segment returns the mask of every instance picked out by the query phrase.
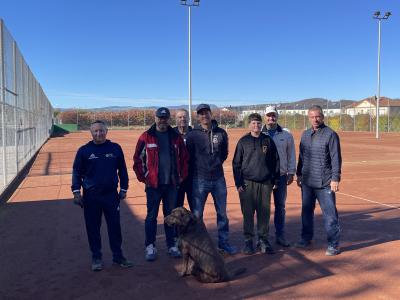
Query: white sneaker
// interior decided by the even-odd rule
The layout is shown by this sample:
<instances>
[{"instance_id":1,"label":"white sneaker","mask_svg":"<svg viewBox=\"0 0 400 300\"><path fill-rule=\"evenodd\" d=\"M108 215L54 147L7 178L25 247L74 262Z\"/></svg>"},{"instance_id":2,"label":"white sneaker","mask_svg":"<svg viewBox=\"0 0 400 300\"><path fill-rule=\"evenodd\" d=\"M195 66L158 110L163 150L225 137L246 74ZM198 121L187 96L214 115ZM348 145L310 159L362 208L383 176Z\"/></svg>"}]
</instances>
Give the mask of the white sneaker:
<instances>
[{"instance_id":1,"label":"white sneaker","mask_svg":"<svg viewBox=\"0 0 400 300\"><path fill-rule=\"evenodd\" d=\"M152 261L156 260L157 255L157 251L156 247L152 244L150 244L146 247L145 252L145 259L148 261Z\"/></svg>"},{"instance_id":2,"label":"white sneaker","mask_svg":"<svg viewBox=\"0 0 400 300\"><path fill-rule=\"evenodd\" d=\"M170 247L168 250L168 253L171 257L178 258L182 256L180 251L176 246L172 246L174 247Z\"/></svg>"}]
</instances>

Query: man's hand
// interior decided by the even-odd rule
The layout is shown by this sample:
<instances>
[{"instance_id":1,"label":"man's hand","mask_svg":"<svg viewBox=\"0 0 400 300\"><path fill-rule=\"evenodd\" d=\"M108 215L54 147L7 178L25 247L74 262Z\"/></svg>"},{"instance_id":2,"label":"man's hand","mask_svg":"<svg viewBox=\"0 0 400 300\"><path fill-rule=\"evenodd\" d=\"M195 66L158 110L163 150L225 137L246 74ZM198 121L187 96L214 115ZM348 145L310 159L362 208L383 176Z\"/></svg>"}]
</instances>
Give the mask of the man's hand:
<instances>
[{"instance_id":1,"label":"man's hand","mask_svg":"<svg viewBox=\"0 0 400 300\"><path fill-rule=\"evenodd\" d=\"M338 192L339 190L339 182L335 181L331 181L330 185L332 193L333 192Z\"/></svg>"},{"instance_id":2,"label":"man's hand","mask_svg":"<svg viewBox=\"0 0 400 300\"><path fill-rule=\"evenodd\" d=\"M245 191L245 187L243 186L241 186L237 188L237 190L240 194L241 193Z\"/></svg>"},{"instance_id":3,"label":"man's hand","mask_svg":"<svg viewBox=\"0 0 400 300\"><path fill-rule=\"evenodd\" d=\"M122 191L122 189L119 193L119 200L121 201L126 199L127 193L126 191Z\"/></svg>"},{"instance_id":4,"label":"man's hand","mask_svg":"<svg viewBox=\"0 0 400 300\"><path fill-rule=\"evenodd\" d=\"M72 194L74 195L73 202L74 204L80 206L82 209L84 205L83 203L83 199L80 192L76 192Z\"/></svg>"},{"instance_id":5,"label":"man's hand","mask_svg":"<svg viewBox=\"0 0 400 300\"><path fill-rule=\"evenodd\" d=\"M294 175L292 174L288 174L287 177L287 185L290 185L292 183L294 179Z\"/></svg>"},{"instance_id":6,"label":"man's hand","mask_svg":"<svg viewBox=\"0 0 400 300\"><path fill-rule=\"evenodd\" d=\"M297 176L296 180L297 182L297 186L300 187L301 187L302 183L302 176Z\"/></svg>"}]
</instances>

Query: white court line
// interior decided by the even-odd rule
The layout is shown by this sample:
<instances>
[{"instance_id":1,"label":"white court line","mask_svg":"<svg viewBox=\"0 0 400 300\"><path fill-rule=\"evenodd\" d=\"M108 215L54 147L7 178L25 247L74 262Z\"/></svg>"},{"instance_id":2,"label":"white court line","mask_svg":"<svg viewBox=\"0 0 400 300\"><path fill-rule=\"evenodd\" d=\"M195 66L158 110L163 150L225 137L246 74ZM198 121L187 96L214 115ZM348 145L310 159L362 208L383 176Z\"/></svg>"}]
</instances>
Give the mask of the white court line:
<instances>
[{"instance_id":1,"label":"white court line","mask_svg":"<svg viewBox=\"0 0 400 300\"><path fill-rule=\"evenodd\" d=\"M377 204L388 207L400 210L400 207L398 207L383 203L371 200L365 198L352 195L340 192L337 192L337 194L339 194L351 197L358 199L359 199L369 202Z\"/></svg>"}]
</instances>

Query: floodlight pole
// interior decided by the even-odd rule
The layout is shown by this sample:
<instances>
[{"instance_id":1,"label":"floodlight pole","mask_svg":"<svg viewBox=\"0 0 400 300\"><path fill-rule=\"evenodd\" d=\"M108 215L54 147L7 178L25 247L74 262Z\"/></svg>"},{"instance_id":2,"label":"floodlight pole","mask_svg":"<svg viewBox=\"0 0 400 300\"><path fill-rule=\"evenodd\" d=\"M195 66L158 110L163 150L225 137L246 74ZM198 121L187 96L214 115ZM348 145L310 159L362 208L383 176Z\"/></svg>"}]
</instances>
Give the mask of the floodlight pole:
<instances>
[{"instance_id":1,"label":"floodlight pole","mask_svg":"<svg viewBox=\"0 0 400 300\"><path fill-rule=\"evenodd\" d=\"M192 126L192 79L191 52L191 7L194 6L199 6L199 4L200 0L196 0L190 1L181 0L181 5L187 6L188 8L188 74L189 72L188 78L189 82L188 84L189 92L188 90L189 96L189 103L188 107L189 115L189 126Z\"/></svg>"},{"instance_id":2,"label":"floodlight pole","mask_svg":"<svg viewBox=\"0 0 400 300\"><path fill-rule=\"evenodd\" d=\"M376 13L375 11L373 18L378 20L378 56L377 77L377 89L376 110L376 139L379 139L379 112L380 92L380 62L381 42L381 21L387 19L388 19L391 14L391 12L386 12L384 16L380 18L380 13L378 10Z\"/></svg>"}]
</instances>

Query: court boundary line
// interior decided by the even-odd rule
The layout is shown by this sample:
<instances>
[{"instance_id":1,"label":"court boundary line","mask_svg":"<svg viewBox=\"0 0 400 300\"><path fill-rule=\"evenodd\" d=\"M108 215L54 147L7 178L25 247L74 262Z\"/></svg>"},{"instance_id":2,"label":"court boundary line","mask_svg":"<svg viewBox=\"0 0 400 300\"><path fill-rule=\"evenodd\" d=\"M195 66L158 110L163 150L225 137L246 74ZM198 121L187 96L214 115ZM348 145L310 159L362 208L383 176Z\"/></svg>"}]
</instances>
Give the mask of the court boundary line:
<instances>
[{"instance_id":1,"label":"court boundary line","mask_svg":"<svg viewBox=\"0 0 400 300\"><path fill-rule=\"evenodd\" d=\"M400 207L398 207L383 203L375 201L361 197L352 195L351 194L347 194L342 192L338 192L336 193L342 195L347 196L358 199L373 203L388 207L393 208L399 210L400 210Z\"/></svg>"}]
</instances>

